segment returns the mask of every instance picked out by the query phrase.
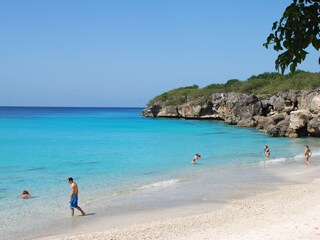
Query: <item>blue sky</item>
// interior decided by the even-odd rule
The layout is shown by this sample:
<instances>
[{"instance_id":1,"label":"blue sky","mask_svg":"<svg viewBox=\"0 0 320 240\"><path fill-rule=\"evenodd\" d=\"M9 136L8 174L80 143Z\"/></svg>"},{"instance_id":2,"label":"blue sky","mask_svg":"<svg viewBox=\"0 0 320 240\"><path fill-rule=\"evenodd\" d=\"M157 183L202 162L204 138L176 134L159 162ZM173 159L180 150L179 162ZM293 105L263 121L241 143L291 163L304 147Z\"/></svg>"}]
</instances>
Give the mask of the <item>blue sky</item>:
<instances>
[{"instance_id":1,"label":"blue sky","mask_svg":"<svg viewBox=\"0 0 320 240\"><path fill-rule=\"evenodd\" d=\"M255 74L274 71L274 63L277 53L262 46L271 30L272 23L280 18L286 6L293 2L288 0L246 0L240 1L192 0L164 0L158 1L146 0L126 1L122 0L112 1L57 0L53 1L33 0L16 0L6 1L2 0L0 6L0 106L55 106L144 107L152 97L174 88L196 84L202 87L214 83L222 83L234 78L244 80ZM316 51L312 50L304 63L297 68L313 72L319 71Z\"/></svg>"}]
</instances>

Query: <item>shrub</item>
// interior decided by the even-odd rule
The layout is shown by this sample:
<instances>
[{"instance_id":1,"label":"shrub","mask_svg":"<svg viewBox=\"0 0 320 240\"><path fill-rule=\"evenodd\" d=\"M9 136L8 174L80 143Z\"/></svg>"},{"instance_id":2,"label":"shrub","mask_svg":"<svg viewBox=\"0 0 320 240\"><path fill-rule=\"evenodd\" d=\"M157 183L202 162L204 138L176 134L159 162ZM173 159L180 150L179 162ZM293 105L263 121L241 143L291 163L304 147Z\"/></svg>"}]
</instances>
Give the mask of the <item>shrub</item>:
<instances>
[{"instance_id":1,"label":"shrub","mask_svg":"<svg viewBox=\"0 0 320 240\"><path fill-rule=\"evenodd\" d=\"M303 90L320 88L320 72L314 73L306 72L298 70L294 73L290 73L286 75L282 76L278 73L273 72L271 73L266 72L258 75L254 75L244 81L242 81L235 79L228 80L225 84L211 84L203 88L199 88L199 86L195 85L173 89L158 96L151 100L148 105L153 105L155 102L160 101L164 102L168 105L180 105L189 101L198 100L201 102L208 101L213 93L236 92L241 93L264 94L275 94L279 92Z\"/></svg>"}]
</instances>

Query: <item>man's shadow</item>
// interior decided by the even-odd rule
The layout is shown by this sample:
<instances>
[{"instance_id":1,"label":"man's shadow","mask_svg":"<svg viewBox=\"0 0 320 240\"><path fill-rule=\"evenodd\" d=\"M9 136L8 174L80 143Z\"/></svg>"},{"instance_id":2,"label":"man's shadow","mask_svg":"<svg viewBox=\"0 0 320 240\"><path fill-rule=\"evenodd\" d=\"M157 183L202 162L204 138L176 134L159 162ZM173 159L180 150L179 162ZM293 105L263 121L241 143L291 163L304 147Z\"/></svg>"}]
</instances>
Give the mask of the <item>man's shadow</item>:
<instances>
[{"instance_id":1,"label":"man's shadow","mask_svg":"<svg viewBox=\"0 0 320 240\"><path fill-rule=\"evenodd\" d=\"M93 216L97 214L95 213L87 213L82 217L91 216ZM80 216L82 216L81 214Z\"/></svg>"}]
</instances>

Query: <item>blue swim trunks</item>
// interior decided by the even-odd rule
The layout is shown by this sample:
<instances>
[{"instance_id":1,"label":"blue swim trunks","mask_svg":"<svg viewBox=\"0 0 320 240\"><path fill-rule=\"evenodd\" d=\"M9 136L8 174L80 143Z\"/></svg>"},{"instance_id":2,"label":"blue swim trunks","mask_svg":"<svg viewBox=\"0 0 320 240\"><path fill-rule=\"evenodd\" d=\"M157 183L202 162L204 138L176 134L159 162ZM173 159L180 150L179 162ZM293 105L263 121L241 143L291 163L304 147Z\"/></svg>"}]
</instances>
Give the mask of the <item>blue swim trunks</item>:
<instances>
[{"instance_id":1,"label":"blue swim trunks","mask_svg":"<svg viewBox=\"0 0 320 240\"><path fill-rule=\"evenodd\" d=\"M72 209L78 207L78 196L77 195L73 195L72 200L71 198L70 208Z\"/></svg>"}]
</instances>

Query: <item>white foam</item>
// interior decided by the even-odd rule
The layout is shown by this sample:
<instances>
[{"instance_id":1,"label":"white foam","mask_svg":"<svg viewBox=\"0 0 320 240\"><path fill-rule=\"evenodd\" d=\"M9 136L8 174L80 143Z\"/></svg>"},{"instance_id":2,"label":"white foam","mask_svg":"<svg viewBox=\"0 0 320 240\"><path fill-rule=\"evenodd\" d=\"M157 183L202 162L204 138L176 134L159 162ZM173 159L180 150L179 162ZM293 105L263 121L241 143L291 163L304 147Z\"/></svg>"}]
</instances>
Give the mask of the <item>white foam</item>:
<instances>
[{"instance_id":1,"label":"white foam","mask_svg":"<svg viewBox=\"0 0 320 240\"><path fill-rule=\"evenodd\" d=\"M320 151L312 151L312 156L320 156Z\"/></svg>"},{"instance_id":2,"label":"white foam","mask_svg":"<svg viewBox=\"0 0 320 240\"><path fill-rule=\"evenodd\" d=\"M288 159L284 158L278 158L274 159L271 159L259 162L262 164L276 164L283 163Z\"/></svg>"},{"instance_id":3,"label":"white foam","mask_svg":"<svg viewBox=\"0 0 320 240\"><path fill-rule=\"evenodd\" d=\"M296 160L299 159L304 158L304 155L302 154L301 154L294 156L295 161Z\"/></svg>"},{"instance_id":4,"label":"white foam","mask_svg":"<svg viewBox=\"0 0 320 240\"><path fill-rule=\"evenodd\" d=\"M146 185L141 186L143 187L137 188L140 190L144 190L154 188L163 188L168 187L175 184L180 182L180 179L172 179L170 180L162 181L153 183Z\"/></svg>"},{"instance_id":5,"label":"white foam","mask_svg":"<svg viewBox=\"0 0 320 240\"><path fill-rule=\"evenodd\" d=\"M312 152L311 158L313 156L320 156L320 151L316 151ZM299 159L304 158L304 154L300 154L298 155L297 155L293 158L295 159Z\"/></svg>"}]
</instances>

